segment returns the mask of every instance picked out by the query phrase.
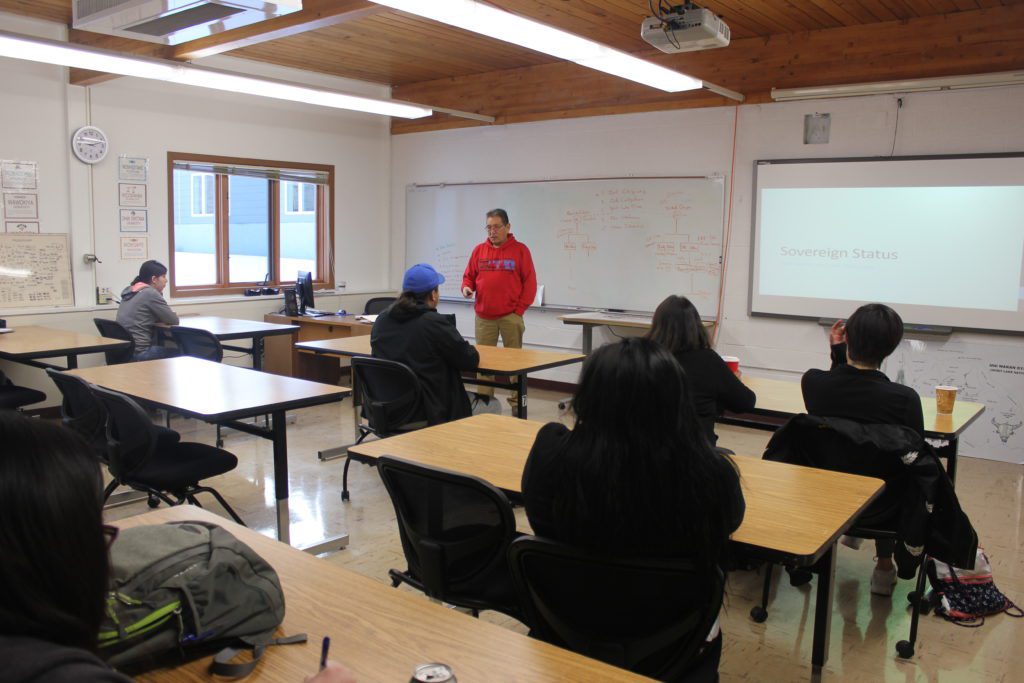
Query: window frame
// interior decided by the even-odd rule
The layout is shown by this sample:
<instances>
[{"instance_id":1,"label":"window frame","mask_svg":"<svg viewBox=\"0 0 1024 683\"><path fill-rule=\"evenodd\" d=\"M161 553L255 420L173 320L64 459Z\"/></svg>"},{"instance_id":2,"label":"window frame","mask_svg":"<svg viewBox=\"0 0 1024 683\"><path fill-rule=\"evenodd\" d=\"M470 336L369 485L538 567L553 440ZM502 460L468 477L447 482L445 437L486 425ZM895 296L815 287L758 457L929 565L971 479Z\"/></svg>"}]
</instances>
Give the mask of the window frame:
<instances>
[{"instance_id":1,"label":"window frame","mask_svg":"<svg viewBox=\"0 0 1024 683\"><path fill-rule=\"evenodd\" d=\"M327 184L317 186L314 211L302 213L309 215L314 212L317 216L316 255L318 279L314 280L314 288L334 289L334 268L333 255L335 219L334 198L335 167L330 165L218 156L179 152L167 152L169 268L170 270L170 295L175 298L183 298L245 293L244 290L259 285L259 281L233 283L229 281L229 250L228 237L230 224L228 194L229 174L213 172L216 199L214 208L216 284L177 286L175 278L175 241L174 162L200 162L226 166L248 166L275 169L308 170L327 174ZM283 277L279 271L281 222L282 210L280 198L282 182L295 182L269 178L268 228L270 232L268 261L271 274L267 286L280 287L295 284L295 274ZM190 181L190 213L192 209L192 182Z\"/></svg>"}]
</instances>

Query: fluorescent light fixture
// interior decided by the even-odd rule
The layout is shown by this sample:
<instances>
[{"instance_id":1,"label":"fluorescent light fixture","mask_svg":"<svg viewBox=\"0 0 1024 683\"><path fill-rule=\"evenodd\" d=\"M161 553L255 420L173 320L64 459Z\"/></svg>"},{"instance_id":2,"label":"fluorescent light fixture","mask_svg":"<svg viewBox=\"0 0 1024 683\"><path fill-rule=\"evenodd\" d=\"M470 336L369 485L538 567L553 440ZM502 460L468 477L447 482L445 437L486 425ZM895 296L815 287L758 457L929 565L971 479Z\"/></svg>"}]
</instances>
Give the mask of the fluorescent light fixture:
<instances>
[{"instance_id":1,"label":"fluorescent light fixture","mask_svg":"<svg viewBox=\"0 0 1024 683\"><path fill-rule=\"evenodd\" d=\"M429 116L434 112L428 107L389 100L357 96L338 91L295 85L284 81L254 77L166 60L144 57L129 56L106 50L31 37L0 31L0 56L163 81L336 108L411 119Z\"/></svg>"},{"instance_id":2,"label":"fluorescent light fixture","mask_svg":"<svg viewBox=\"0 0 1024 683\"><path fill-rule=\"evenodd\" d=\"M880 82L830 86L818 86L784 89L772 88L771 97L777 101L789 101L813 99L834 98L884 94L890 94L1016 85L1024 85L1024 71L967 75Z\"/></svg>"},{"instance_id":3,"label":"fluorescent light fixture","mask_svg":"<svg viewBox=\"0 0 1024 683\"><path fill-rule=\"evenodd\" d=\"M668 92L679 92L699 89L706 86L703 81L584 38L472 0L371 0L376 3L499 40L511 43L619 77ZM736 95L742 101L742 95L734 93L726 96Z\"/></svg>"}]
</instances>

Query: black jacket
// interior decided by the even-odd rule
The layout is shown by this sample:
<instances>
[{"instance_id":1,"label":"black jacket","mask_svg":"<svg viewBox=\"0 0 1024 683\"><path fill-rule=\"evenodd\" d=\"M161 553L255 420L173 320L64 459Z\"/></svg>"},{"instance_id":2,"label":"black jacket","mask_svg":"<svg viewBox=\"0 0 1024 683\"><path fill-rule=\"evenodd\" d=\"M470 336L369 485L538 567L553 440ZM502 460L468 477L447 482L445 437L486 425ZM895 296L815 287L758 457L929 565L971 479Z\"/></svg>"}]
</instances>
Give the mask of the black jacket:
<instances>
[{"instance_id":1,"label":"black jacket","mask_svg":"<svg viewBox=\"0 0 1024 683\"><path fill-rule=\"evenodd\" d=\"M0 680L6 683L131 683L131 679L112 670L95 655L84 650L55 644L29 637L0 635L0 659L4 662Z\"/></svg>"},{"instance_id":2,"label":"black jacket","mask_svg":"<svg viewBox=\"0 0 1024 683\"><path fill-rule=\"evenodd\" d=\"M451 317L443 315L423 304L411 309L401 307L401 300L379 315L371 330L371 349L374 357L401 362L410 367L420 380L424 398L423 419L432 425L471 416L471 406L460 376L461 371L475 370L479 364L479 352L461 337Z\"/></svg>"},{"instance_id":3,"label":"black jacket","mask_svg":"<svg viewBox=\"0 0 1024 683\"><path fill-rule=\"evenodd\" d=\"M901 576L907 577L906 554L899 552L904 549L914 563L919 562L922 550L929 555L958 567L974 567L978 536L961 508L950 480L930 445L914 430L902 425L882 424L865 424L841 418L827 418L802 414L795 416L773 435L764 454L765 459L880 478L886 482L886 490L858 519L858 526L894 529L903 543L896 556Z\"/></svg>"},{"instance_id":4,"label":"black jacket","mask_svg":"<svg viewBox=\"0 0 1024 683\"><path fill-rule=\"evenodd\" d=\"M756 394L743 384L713 349L696 349L689 351L682 351L674 354L677 360L683 368L687 377L697 415L705 432L712 444L716 443L717 437L714 431L715 420L725 409L739 414L749 412L755 407Z\"/></svg>"},{"instance_id":5,"label":"black jacket","mask_svg":"<svg viewBox=\"0 0 1024 683\"><path fill-rule=\"evenodd\" d=\"M805 405L809 414L850 419L865 423L904 425L923 435L924 428L922 408L919 395L910 387L891 382L885 374L877 370L862 370L847 364L846 344L832 345L832 365L830 370L811 369L804 374L801 383Z\"/></svg>"}]
</instances>

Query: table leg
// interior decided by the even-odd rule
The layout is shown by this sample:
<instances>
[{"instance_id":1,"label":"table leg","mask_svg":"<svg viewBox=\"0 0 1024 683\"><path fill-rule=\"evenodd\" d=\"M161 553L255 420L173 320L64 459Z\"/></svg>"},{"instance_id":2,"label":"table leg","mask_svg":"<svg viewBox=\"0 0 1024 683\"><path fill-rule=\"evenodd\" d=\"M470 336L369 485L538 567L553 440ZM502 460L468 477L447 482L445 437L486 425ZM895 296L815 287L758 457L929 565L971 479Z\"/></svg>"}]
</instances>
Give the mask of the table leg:
<instances>
[{"instance_id":1,"label":"table leg","mask_svg":"<svg viewBox=\"0 0 1024 683\"><path fill-rule=\"evenodd\" d=\"M263 349L263 337L255 336L252 340L252 347L251 351L252 357L252 369L259 371L262 371Z\"/></svg>"},{"instance_id":2,"label":"table leg","mask_svg":"<svg viewBox=\"0 0 1024 683\"><path fill-rule=\"evenodd\" d=\"M818 562L818 575L813 632L812 657L812 667L823 667L827 661L829 646L831 619L833 608L833 594L836 565L836 548L834 544Z\"/></svg>"},{"instance_id":3,"label":"table leg","mask_svg":"<svg viewBox=\"0 0 1024 683\"><path fill-rule=\"evenodd\" d=\"M77 369L78 365L77 360L77 355L69 354L67 357L67 361L66 366L68 370Z\"/></svg>"},{"instance_id":4,"label":"table leg","mask_svg":"<svg viewBox=\"0 0 1024 683\"><path fill-rule=\"evenodd\" d=\"M593 334L594 325L584 324L582 326L582 346L581 350L584 355L588 355L592 352Z\"/></svg>"},{"instance_id":5,"label":"table leg","mask_svg":"<svg viewBox=\"0 0 1024 683\"><path fill-rule=\"evenodd\" d=\"M272 433L271 438L273 446L274 476L277 521L278 539L286 544L290 544L290 537L289 492L285 411L272 411Z\"/></svg>"},{"instance_id":6,"label":"table leg","mask_svg":"<svg viewBox=\"0 0 1024 683\"><path fill-rule=\"evenodd\" d=\"M955 488L958 453L958 437L954 435L949 441L947 448L947 473Z\"/></svg>"},{"instance_id":7,"label":"table leg","mask_svg":"<svg viewBox=\"0 0 1024 683\"><path fill-rule=\"evenodd\" d=\"M359 428L360 414L360 404L357 399L358 393L358 388L354 371L351 371L352 403L354 430L354 438L357 443L361 435ZM317 452L318 459L324 462L342 457L347 457L349 445L331 447Z\"/></svg>"},{"instance_id":8,"label":"table leg","mask_svg":"<svg viewBox=\"0 0 1024 683\"><path fill-rule=\"evenodd\" d=\"M520 419L527 419L527 375L523 373L517 376L517 400L516 402L517 414Z\"/></svg>"}]
</instances>

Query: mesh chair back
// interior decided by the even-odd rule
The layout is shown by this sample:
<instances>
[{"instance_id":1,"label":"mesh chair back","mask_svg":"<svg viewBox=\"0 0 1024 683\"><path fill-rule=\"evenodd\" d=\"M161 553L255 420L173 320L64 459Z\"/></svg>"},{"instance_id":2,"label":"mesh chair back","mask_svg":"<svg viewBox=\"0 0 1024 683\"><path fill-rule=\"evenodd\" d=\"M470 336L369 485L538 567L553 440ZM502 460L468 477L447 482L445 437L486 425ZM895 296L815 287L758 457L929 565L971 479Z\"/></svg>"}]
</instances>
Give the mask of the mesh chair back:
<instances>
[{"instance_id":1,"label":"mesh chair back","mask_svg":"<svg viewBox=\"0 0 1024 683\"><path fill-rule=\"evenodd\" d=\"M154 455L157 442L157 435L155 427L146 412L131 398L123 394L92 385L91 389L107 410L109 417L107 425L107 433L109 448L109 468L112 475L121 481L130 480L133 472Z\"/></svg>"},{"instance_id":2,"label":"mesh chair back","mask_svg":"<svg viewBox=\"0 0 1024 683\"><path fill-rule=\"evenodd\" d=\"M47 373L60 391L63 398L61 408L63 424L77 432L96 448L102 459L106 462L107 442L106 436L108 415L105 407L84 379L48 368Z\"/></svg>"},{"instance_id":3,"label":"mesh chair back","mask_svg":"<svg viewBox=\"0 0 1024 683\"><path fill-rule=\"evenodd\" d=\"M546 539L526 535L511 542L509 560L515 587L533 636L614 665L661 680L676 680L686 674L718 615L723 596L724 577L717 567L711 573L686 559L615 558L605 553L594 553Z\"/></svg>"},{"instance_id":4,"label":"mesh chair back","mask_svg":"<svg viewBox=\"0 0 1024 683\"><path fill-rule=\"evenodd\" d=\"M479 478L421 465L385 455L378 460L377 467L394 506L399 524L400 537L411 575L422 583L426 594L436 599L457 603L460 596L484 596L490 591L493 573L497 567L507 575L505 567L507 548L516 534L514 516L509 502L501 491Z\"/></svg>"},{"instance_id":5,"label":"mesh chair back","mask_svg":"<svg viewBox=\"0 0 1024 683\"><path fill-rule=\"evenodd\" d=\"M174 326L171 330L172 337L183 354L220 363L223 358L223 349L219 340L210 332L202 329Z\"/></svg>"},{"instance_id":6,"label":"mesh chair back","mask_svg":"<svg viewBox=\"0 0 1024 683\"><path fill-rule=\"evenodd\" d=\"M115 321L102 318L94 318L94 324L101 336L130 342L130 346L122 349L117 349L105 352L106 365L112 365L130 362L134 359L135 344L134 340L130 333L121 325Z\"/></svg>"},{"instance_id":7,"label":"mesh chair back","mask_svg":"<svg viewBox=\"0 0 1024 683\"><path fill-rule=\"evenodd\" d=\"M354 357L351 364L360 393L364 414L372 431L382 438L401 431L401 426L424 420L421 388L419 380L409 367L401 363L377 358Z\"/></svg>"},{"instance_id":8,"label":"mesh chair back","mask_svg":"<svg viewBox=\"0 0 1024 683\"><path fill-rule=\"evenodd\" d=\"M382 313L396 301L396 297L376 297L368 300L364 307L364 315L376 315Z\"/></svg>"}]
</instances>

